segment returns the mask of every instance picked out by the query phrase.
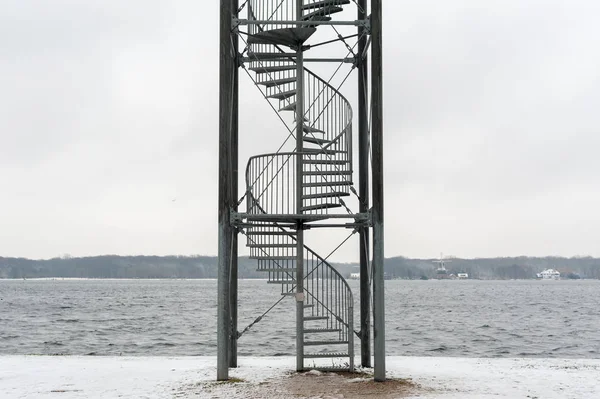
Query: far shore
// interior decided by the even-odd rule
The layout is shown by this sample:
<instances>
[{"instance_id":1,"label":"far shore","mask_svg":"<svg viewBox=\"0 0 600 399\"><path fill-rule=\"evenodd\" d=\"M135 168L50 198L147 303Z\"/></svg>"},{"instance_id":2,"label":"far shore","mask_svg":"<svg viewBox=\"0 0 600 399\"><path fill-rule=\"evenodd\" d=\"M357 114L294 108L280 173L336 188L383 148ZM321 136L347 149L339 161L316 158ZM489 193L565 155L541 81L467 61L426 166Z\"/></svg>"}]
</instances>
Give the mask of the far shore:
<instances>
[{"instance_id":1,"label":"far shore","mask_svg":"<svg viewBox=\"0 0 600 399\"><path fill-rule=\"evenodd\" d=\"M47 277L1 278L0 276L0 281L95 281L118 281L122 280L141 281L175 281L179 280L190 281L198 280L217 281L217 278L186 278L174 277L170 278L160 277L155 278L149 277L135 278L125 277L121 278L99 277ZM448 281L454 283L459 283L467 281L535 281L546 282L546 281L554 283L558 281L600 281L600 279L585 278L575 279L570 279L566 278L557 280L547 280L531 278L529 279L429 279L425 280L421 279L400 279L389 279L385 282L396 281L412 281L437 282ZM240 278L237 280L262 281L268 281L268 279L262 278ZM355 279L347 279L351 281Z\"/></svg>"}]
</instances>

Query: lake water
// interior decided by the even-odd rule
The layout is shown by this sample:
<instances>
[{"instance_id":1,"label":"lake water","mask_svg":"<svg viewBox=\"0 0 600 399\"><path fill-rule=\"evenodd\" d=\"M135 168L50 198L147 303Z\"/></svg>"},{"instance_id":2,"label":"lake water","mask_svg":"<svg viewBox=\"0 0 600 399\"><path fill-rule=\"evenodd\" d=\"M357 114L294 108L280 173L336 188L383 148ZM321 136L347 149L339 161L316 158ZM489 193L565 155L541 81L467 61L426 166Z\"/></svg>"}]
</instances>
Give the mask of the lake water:
<instances>
[{"instance_id":1,"label":"lake water","mask_svg":"<svg viewBox=\"0 0 600 399\"><path fill-rule=\"evenodd\" d=\"M600 358L600 281L414 281L386 280L386 299L387 353L391 355L485 357L533 357ZM216 355L216 280L0 280L0 354L131 355ZM239 340L239 355L294 355L295 311L293 298L286 298ZM240 331L279 299L279 288L260 280L241 280L239 298ZM358 281L349 281L354 293L358 293ZM358 302L354 308L358 327Z\"/></svg>"}]
</instances>

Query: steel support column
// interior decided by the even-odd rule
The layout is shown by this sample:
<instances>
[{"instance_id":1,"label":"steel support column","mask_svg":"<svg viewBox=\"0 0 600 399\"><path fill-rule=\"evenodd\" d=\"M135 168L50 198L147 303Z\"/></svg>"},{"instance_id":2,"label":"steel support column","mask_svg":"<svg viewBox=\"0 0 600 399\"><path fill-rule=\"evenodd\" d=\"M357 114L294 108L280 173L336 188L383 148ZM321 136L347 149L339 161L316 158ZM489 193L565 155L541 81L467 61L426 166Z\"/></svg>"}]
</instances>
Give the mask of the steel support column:
<instances>
[{"instance_id":1,"label":"steel support column","mask_svg":"<svg viewBox=\"0 0 600 399\"><path fill-rule=\"evenodd\" d=\"M296 66L296 111L295 115L296 119L296 150L297 154L296 165L296 214L303 214L302 206L303 202L302 196L303 192L303 141L304 133L303 129L304 123L304 81L303 50L301 46L297 49ZM296 370L301 372L304 368L304 342L303 340L304 332L304 239L303 223L300 219L298 222L296 254L296 358ZM302 13L302 1L297 1L296 18L300 20Z\"/></svg>"},{"instance_id":2,"label":"steel support column","mask_svg":"<svg viewBox=\"0 0 600 399\"><path fill-rule=\"evenodd\" d=\"M368 163L369 157L368 104L368 63L366 58L359 58L357 67L358 77L358 141L359 145L358 154L359 194L360 199L359 212L366 213L369 208L369 167ZM360 268L360 320L361 342L361 367L371 367L371 336L370 307L371 291L369 275L369 254L370 236L368 227L364 227L359 230ZM358 53L359 57L363 55L367 42L367 37L362 35L366 32L364 27L359 26L358 31L359 38L358 43ZM358 20L365 20L367 16L367 0L358 0Z\"/></svg>"},{"instance_id":3,"label":"steel support column","mask_svg":"<svg viewBox=\"0 0 600 399\"><path fill-rule=\"evenodd\" d=\"M233 230L230 223L230 210L236 200L233 195L231 182L233 178L232 167L233 154L232 149L233 117L233 77L236 68L235 61L235 55L233 51L231 37L233 6L232 0L221 0L220 17L220 66L219 123L219 163L218 206L218 253L217 344L217 380L227 380L232 330L230 284L233 247Z\"/></svg>"},{"instance_id":4,"label":"steel support column","mask_svg":"<svg viewBox=\"0 0 600 399\"><path fill-rule=\"evenodd\" d=\"M372 119L372 156L373 218L373 309L374 331L374 381L385 381L386 376L385 357L385 320L384 297L384 191L383 152L383 82L382 33L382 0L371 0L371 30L372 34L371 55Z\"/></svg>"},{"instance_id":5,"label":"steel support column","mask_svg":"<svg viewBox=\"0 0 600 399\"><path fill-rule=\"evenodd\" d=\"M232 72L233 76L232 82L231 129L231 196L232 202L231 206L237 213L238 183L238 96L239 89L238 82L239 73L237 55L238 57L238 35L236 31L231 37L233 50L236 57L234 68ZM231 255L230 296L231 328L229 351L229 367L237 367L237 342L238 320L238 231L234 228L232 231ZM238 0L231 0L233 15L237 17L238 4Z\"/></svg>"}]
</instances>

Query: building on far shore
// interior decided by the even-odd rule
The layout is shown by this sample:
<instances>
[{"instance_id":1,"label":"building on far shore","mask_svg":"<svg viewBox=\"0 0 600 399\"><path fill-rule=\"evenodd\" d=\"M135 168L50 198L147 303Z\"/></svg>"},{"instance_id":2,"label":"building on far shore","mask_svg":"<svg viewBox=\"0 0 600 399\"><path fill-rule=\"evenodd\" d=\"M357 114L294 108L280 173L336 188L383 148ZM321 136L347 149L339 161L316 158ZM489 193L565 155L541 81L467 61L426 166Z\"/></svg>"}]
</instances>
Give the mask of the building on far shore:
<instances>
[{"instance_id":1,"label":"building on far shore","mask_svg":"<svg viewBox=\"0 0 600 399\"><path fill-rule=\"evenodd\" d=\"M539 279L546 280L559 280L560 278L560 272L554 269L547 269L537 274L537 278Z\"/></svg>"}]
</instances>

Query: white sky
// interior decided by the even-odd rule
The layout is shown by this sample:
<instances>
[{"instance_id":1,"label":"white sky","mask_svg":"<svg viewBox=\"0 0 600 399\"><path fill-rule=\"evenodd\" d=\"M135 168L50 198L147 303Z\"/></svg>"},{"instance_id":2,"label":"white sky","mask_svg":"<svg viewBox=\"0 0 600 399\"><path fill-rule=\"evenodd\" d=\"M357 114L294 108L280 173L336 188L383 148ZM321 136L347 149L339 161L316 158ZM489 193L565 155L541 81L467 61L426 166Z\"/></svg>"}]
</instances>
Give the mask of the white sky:
<instances>
[{"instance_id":1,"label":"white sky","mask_svg":"<svg viewBox=\"0 0 600 399\"><path fill-rule=\"evenodd\" d=\"M104 254L217 254L218 1L154 1L4 0L0 14L0 255L45 258L67 253L76 256ZM600 255L600 26L600 3L594 0L416 1L384 1L384 23L386 256L434 257L442 252L464 257L531 255ZM248 156L273 150L263 144L281 140L281 125L245 75L241 74L241 165L245 165ZM333 256L338 261L357 260L356 241ZM326 237L320 242L325 252L338 243ZM341 90L353 99L353 84Z\"/></svg>"}]
</instances>

